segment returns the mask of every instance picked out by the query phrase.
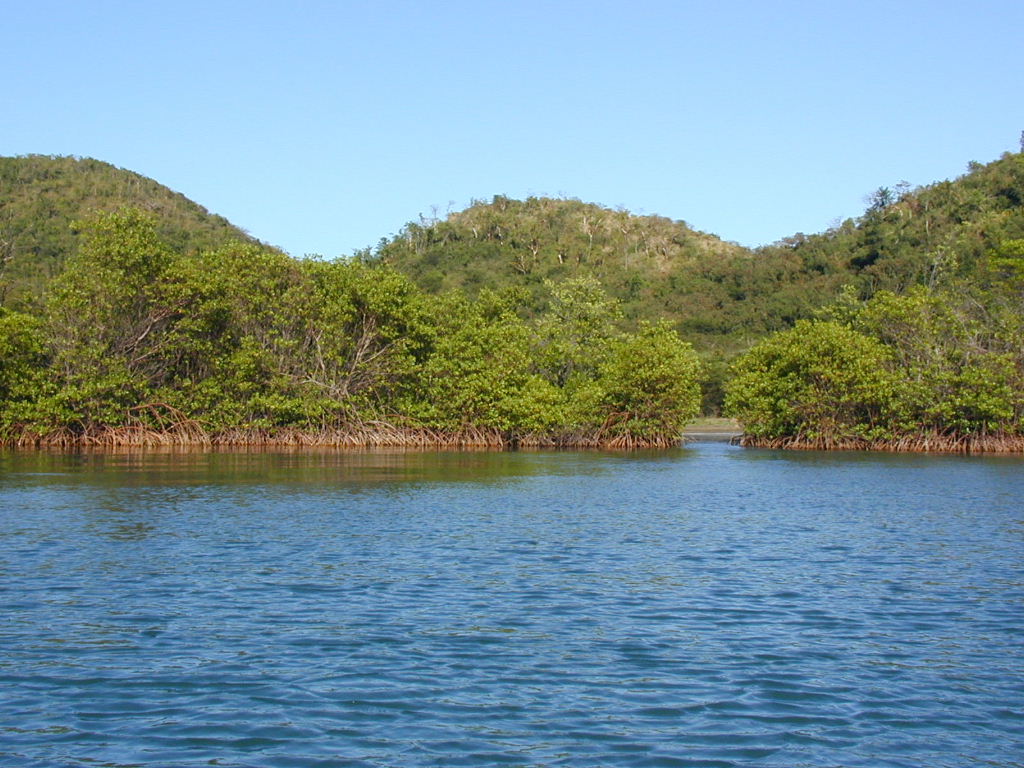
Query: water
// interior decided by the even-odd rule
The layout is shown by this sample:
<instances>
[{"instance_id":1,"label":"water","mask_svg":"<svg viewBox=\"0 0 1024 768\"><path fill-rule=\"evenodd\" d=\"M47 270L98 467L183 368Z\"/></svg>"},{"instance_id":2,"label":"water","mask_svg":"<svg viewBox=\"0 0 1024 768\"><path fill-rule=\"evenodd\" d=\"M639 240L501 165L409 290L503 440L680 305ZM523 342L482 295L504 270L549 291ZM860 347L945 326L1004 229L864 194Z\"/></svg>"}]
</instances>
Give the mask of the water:
<instances>
[{"instance_id":1,"label":"water","mask_svg":"<svg viewBox=\"0 0 1024 768\"><path fill-rule=\"evenodd\" d=\"M784 453L700 444L682 451L645 454L557 453L0 454L0 766L814 766L1024 766L1024 463L1021 459Z\"/></svg>"}]
</instances>

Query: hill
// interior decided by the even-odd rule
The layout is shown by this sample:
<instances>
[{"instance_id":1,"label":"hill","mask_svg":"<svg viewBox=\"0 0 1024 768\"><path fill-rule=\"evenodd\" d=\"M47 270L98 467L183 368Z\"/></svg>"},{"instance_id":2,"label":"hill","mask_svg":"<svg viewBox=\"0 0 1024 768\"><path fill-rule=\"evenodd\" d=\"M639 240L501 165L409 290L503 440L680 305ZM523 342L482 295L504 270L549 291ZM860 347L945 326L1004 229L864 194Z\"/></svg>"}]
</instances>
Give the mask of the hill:
<instances>
[{"instance_id":1,"label":"hill","mask_svg":"<svg viewBox=\"0 0 1024 768\"><path fill-rule=\"evenodd\" d=\"M656 216L640 216L570 199L530 198L522 202L499 196L437 221L410 223L397 236L380 244L373 257L399 269L428 291L519 288L525 289L528 303L541 301L543 281L583 274L594 276L622 305L631 320L669 317L684 336L711 355L729 357L765 335L786 328L834 300L848 284L866 299L880 290L904 291L913 286L975 275L987 254L1003 242L1024 237L1024 155L1009 153L988 164L971 163L965 176L912 190L905 185L875 190L863 215L818 235L798 234L777 243L751 250L692 229L683 222Z\"/></svg>"},{"instance_id":2,"label":"hill","mask_svg":"<svg viewBox=\"0 0 1024 768\"><path fill-rule=\"evenodd\" d=\"M946 180L912 190L906 184L878 188L870 197L867 211L857 219L850 219L823 233L810 236L799 234L757 251L757 257L766 260L791 259L803 264L805 272L839 272L865 299L882 290L902 293L916 285L933 286L946 280L978 278L987 257L1007 241L1024 238L1024 153L1007 153L989 164L969 163L967 173L954 180Z\"/></svg>"},{"instance_id":3,"label":"hill","mask_svg":"<svg viewBox=\"0 0 1024 768\"><path fill-rule=\"evenodd\" d=\"M522 202L498 195L489 203L480 202L441 221L409 223L398 236L378 247L376 258L404 272L427 291L462 290L472 295L485 287L498 290L514 287L525 289L526 302L538 312L545 282L583 275L596 277L607 291L622 302L626 315L635 320L670 316L692 335L717 330L720 322L713 317L716 301L702 282L707 275L756 268L748 249L692 229L684 222L657 216L642 216L577 200L532 197ZM699 293L701 301L691 301Z\"/></svg>"},{"instance_id":4,"label":"hill","mask_svg":"<svg viewBox=\"0 0 1024 768\"><path fill-rule=\"evenodd\" d=\"M185 197L149 178L98 160L83 158L30 155L18 157L0 157L0 304L19 305L32 301L52 278L61 272L67 259L78 251L79 237L72 229L72 222L89 217L100 211L112 211L127 206L137 207L155 214L160 237L173 248L182 252L214 247L233 240L254 241L248 234Z\"/></svg>"},{"instance_id":5,"label":"hill","mask_svg":"<svg viewBox=\"0 0 1024 768\"><path fill-rule=\"evenodd\" d=\"M571 199L532 198L522 201L496 196L491 203L478 203L441 221L410 222L399 235L377 248L375 258L402 271L429 293L457 289L473 295L484 287L500 290L514 287L524 291L530 311L543 311L544 282L585 275L597 278L608 293L621 302L626 316L631 321L669 318L683 335L709 354L729 356L768 333L788 327L836 295L849 274L841 265L819 269L786 247L758 253L689 227L686 223L658 216L641 216Z\"/></svg>"}]
</instances>

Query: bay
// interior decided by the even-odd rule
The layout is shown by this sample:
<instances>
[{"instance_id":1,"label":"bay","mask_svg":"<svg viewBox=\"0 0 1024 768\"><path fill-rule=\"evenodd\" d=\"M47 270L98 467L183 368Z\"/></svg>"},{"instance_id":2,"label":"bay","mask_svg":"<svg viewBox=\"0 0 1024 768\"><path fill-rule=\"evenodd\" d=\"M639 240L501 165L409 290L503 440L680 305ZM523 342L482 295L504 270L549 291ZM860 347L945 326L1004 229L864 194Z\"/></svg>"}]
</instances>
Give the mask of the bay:
<instances>
[{"instance_id":1,"label":"bay","mask_svg":"<svg viewBox=\"0 0 1024 768\"><path fill-rule=\"evenodd\" d=\"M775 452L699 443L669 453L443 452L0 453L0 765L9 766L1024 766L1024 461L1019 458Z\"/></svg>"}]
</instances>

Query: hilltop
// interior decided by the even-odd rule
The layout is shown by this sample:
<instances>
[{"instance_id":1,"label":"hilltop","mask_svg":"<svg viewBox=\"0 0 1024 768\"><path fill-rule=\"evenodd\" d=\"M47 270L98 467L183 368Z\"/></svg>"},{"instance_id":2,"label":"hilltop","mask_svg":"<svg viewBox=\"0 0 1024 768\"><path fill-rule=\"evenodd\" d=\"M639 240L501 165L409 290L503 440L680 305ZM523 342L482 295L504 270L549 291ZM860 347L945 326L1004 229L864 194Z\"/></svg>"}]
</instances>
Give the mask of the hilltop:
<instances>
[{"instance_id":1,"label":"hilltop","mask_svg":"<svg viewBox=\"0 0 1024 768\"><path fill-rule=\"evenodd\" d=\"M79 238L71 223L99 213L131 206L150 212L155 216L160 237L173 248L182 252L215 247L233 240L254 241L249 235L220 216L212 214L196 203L149 178L98 160L72 157L30 155L17 157L0 157L0 303L11 305L31 302L51 279L62 272L65 262L78 251Z\"/></svg>"}]
</instances>

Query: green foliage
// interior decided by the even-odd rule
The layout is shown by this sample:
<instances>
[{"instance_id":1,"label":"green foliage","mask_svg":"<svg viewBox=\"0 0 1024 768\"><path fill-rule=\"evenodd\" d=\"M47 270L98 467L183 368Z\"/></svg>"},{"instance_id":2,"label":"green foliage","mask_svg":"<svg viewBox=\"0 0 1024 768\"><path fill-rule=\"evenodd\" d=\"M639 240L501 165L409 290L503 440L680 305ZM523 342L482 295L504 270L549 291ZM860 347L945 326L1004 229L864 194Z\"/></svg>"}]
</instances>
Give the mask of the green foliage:
<instances>
[{"instance_id":1,"label":"green foliage","mask_svg":"<svg viewBox=\"0 0 1024 768\"><path fill-rule=\"evenodd\" d=\"M904 296L881 292L863 306L854 321L855 326L882 342L892 353L901 378L900 401L907 422L903 428L962 434L981 433L1003 429L1014 422L1014 357L1006 350L1013 347L1007 333L975 297L947 290L936 293L917 288Z\"/></svg>"},{"instance_id":2,"label":"green foliage","mask_svg":"<svg viewBox=\"0 0 1024 768\"><path fill-rule=\"evenodd\" d=\"M988 165L974 164L964 177L913 190L905 184L879 188L871 196L865 213L818 235L799 234L753 252L660 217L634 215L572 200L495 198L439 220L421 220L378 248L375 258L395 266L429 291L459 289L474 294L486 287L503 290L513 285L527 293L521 306L531 318L555 308L545 281L559 282L569 278L593 281L620 302L626 322L634 327L641 320L668 319L709 360L710 382L703 408L710 413L720 408L727 362L769 333L785 330L838 299L845 286L860 300L884 290L900 294L916 287L947 288L962 280L995 280L1024 289L1024 269L1017 244L1024 239L1024 155L1008 154ZM564 383L575 362L559 375ZM551 337L552 350L565 343Z\"/></svg>"},{"instance_id":3,"label":"green foliage","mask_svg":"<svg viewBox=\"0 0 1024 768\"><path fill-rule=\"evenodd\" d=\"M617 437L675 439L698 399L697 366L692 352L667 326L647 327L631 336L618 329L621 311L592 278L549 284L548 312L524 318L520 290L482 291L474 301L461 296L428 297L395 269L357 259L340 261L298 260L256 245L239 243L183 255L162 242L153 216L128 208L80 224L83 247L51 285L42 319L7 311L0 318L0 351L7 352L0 374L5 433L94 437L107 430L187 427L217 434L233 430L346 430L377 423L455 433L500 433L513 443L522 438L595 441L611 420Z\"/></svg>"},{"instance_id":4,"label":"green foliage","mask_svg":"<svg viewBox=\"0 0 1024 768\"><path fill-rule=\"evenodd\" d=\"M428 291L461 290L475 296L484 287L501 290L513 285L526 290L525 306L537 317L552 298L546 283L578 278L598 285L620 303L626 318L656 320L668 314L688 332L718 334L726 326L731 333L737 324L730 316L720 320L709 315L721 315L721 301L733 308L750 296L729 296L731 278L737 275L742 283L749 271L761 272L745 248L690 229L685 223L656 216L640 216L570 199L530 198L522 202L499 196L489 203L478 203L441 221L425 220L407 225L401 234L377 248L376 257L409 275ZM764 283L755 290L739 291L767 300L777 287L774 274L764 273ZM760 329L764 315L755 308L744 312L743 322Z\"/></svg>"},{"instance_id":5,"label":"green foliage","mask_svg":"<svg viewBox=\"0 0 1024 768\"><path fill-rule=\"evenodd\" d=\"M700 413L702 368L698 357L689 343L682 341L668 323L649 324L643 323L638 332L617 340L612 346L608 358L601 367L598 383L602 390L601 405L614 434L625 434L646 438L664 438L680 434L684 426Z\"/></svg>"},{"instance_id":6,"label":"green foliage","mask_svg":"<svg viewBox=\"0 0 1024 768\"><path fill-rule=\"evenodd\" d=\"M531 434L667 441L695 411L702 377L704 412L717 412L724 398L754 436L839 441L893 440L912 433L959 435L1020 432L1024 393L1024 155L1008 154L957 179L914 190L904 184L877 189L863 215L817 235L797 235L754 252L691 230L685 223L567 200L494 198L446 218L409 224L399 236L347 261L296 260L258 243L153 181L95 161L45 157L0 158L0 306L0 430L85 435L112 428L152 428L185 423L212 432L239 429L327 430L374 422L451 431L491 430L515 439ZM729 375L729 362L746 349L746 354Z\"/></svg>"},{"instance_id":7,"label":"green foliage","mask_svg":"<svg viewBox=\"0 0 1024 768\"><path fill-rule=\"evenodd\" d=\"M995 434L1018 435L1024 410L1024 350L1019 301L1008 307L999 296L962 286L937 292L918 288L903 296L883 291L867 302L857 303L848 295L819 321L799 323L793 330L774 335L758 344L737 363L734 377L727 387L727 406L751 437L768 440L789 439L810 444L822 439L831 444L881 440L892 442L925 434L954 438Z\"/></svg>"},{"instance_id":8,"label":"green foliage","mask_svg":"<svg viewBox=\"0 0 1024 768\"><path fill-rule=\"evenodd\" d=\"M741 421L747 433L758 438L796 437L812 440L825 437L837 440L884 438L890 436L889 429L898 381L891 371L891 355L880 342L848 327L829 321L800 321L793 329L776 334L759 343L737 362L726 396L726 411Z\"/></svg>"},{"instance_id":9,"label":"green foliage","mask_svg":"<svg viewBox=\"0 0 1024 768\"><path fill-rule=\"evenodd\" d=\"M40 413L42 422L69 423L77 430L87 430L99 424L121 425L127 422L129 409L148 400L148 392L161 371L154 363L168 324L175 314L160 302L159 291L162 279L172 260L172 254L156 235L154 219L134 209L119 213L104 214L81 226L84 232L82 249L52 286L45 317L52 359L51 375L58 389L51 403L54 414Z\"/></svg>"},{"instance_id":10,"label":"green foliage","mask_svg":"<svg viewBox=\"0 0 1024 768\"><path fill-rule=\"evenodd\" d=\"M987 255L1006 242L1024 237L1024 154L1006 153L999 159L986 165L972 163L969 172L962 177L913 190L903 186L893 190L882 188L875 192L863 217L855 222L850 220L820 235L802 236L759 250L763 256L773 261L788 253L801 259L805 264L843 275L841 283L854 285L864 299L883 289L900 294L914 286L945 287L959 279L977 279L985 270Z\"/></svg>"},{"instance_id":11,"label":"green foliage","mask_svg":"<svg viewBox=\"0 0 1024 768\"><path fill-rule=\"evenodd\" d=\"M622 320L621 304L608 297L597 280L589 275L567 279L559 283L546 280L545 287L551 296L548 308L538 319L537 324L540 346L538 363L544 376L559 387L564 387L573 376L594 376L607 354L610 341L617 336Z\"/></svg>"},{"instance_id":12,"label":"green foliage","mask_svg":"<svg viewBox=\"0 0 1024 768\"><path fill-rule=\"evenodd\" d=\"M490 428L514 434L591 434L663 442L677 440L684 425L699 413L701 365L694 351L666 324L643 324L637 333L624 333L615 328L620 310L593 281L583 279L549 285L553 293L550 311L531 321L524 321L507 309L496 311L486 295L481 301L447 300L437 340L423 367L422 418L428 425L445 429Z\"/></svg>"},{"instance_id":13,"label":"green foliage","mask_svg":"<svg viewBox=\"0 0 1024 768\"><path fill-rule=\"evenodd\" d=\"M988 264L989 270L995 275L996 279L1017 290L1024 288L1024 238L1002 240L988 255L989 259Z\"/></svg>"},{"instance_id":14,"label":"green foliage","mask_svg":"<svg viewBox=\"0 0 1024 768\"><path fill-rule=\"evenodd\" d=\"M289 375L287 364L299 341L308 293L303 284L300 265L286 256L251 245L237 244L179 260L164 287L169 306L182 308L167 348L174 356L165 358L162 397L175 407L213 428L266 428L289 425L302 410L302 392Z\"/></svg>"},{"instance_id":15,"label":"green foliage","mask_svg":"<svg viewBox=\"0 0 1024 768\"><path fill-rule=\"evenodd\" d=\"M0 157L0 304L17 307L36 306L48 283L62 272L65 265L78 251L82 235L72 225L73 221L94 216L98 212L111 212L131 206L153 214L158 236L173 252L186 253L218 246L233 240L252 241L251 237L222 218L152 180L135 173L92 159L30 155L21 157Z\"/></svg>"},{"instance_id":16,"label":"green foliage","mask_svg":"<svg viewBox=\"0 0 1024 768\"><path fill-rule=\"evenodd\" d=\"M523 423L530 410L529 395L544 397L545 391L530 373L530 331L523 322L513 315L505 313L491 318L478 307L463 301L451 300L440 305L442 312L434 346L424 364L421 372L422 402L421 418L428 426L452 430L476 427L511 431L517 428L529 430L537 425Z\"/></svg>"},{"instance_id":17,"label":"green foliage","mask_svg":"<svg viewBox=\"0 0 1024 768\"><path fill-rule=\"evenodd\" d=\"M27 412L33 402L43 393L46 383L46 340L44 328L37 319L27 315L0 308L0 435L29 419L31 415Z\"/></svg>"},{"instance_id":18,"label":"green foliage","mask_svg":"<svg viewBox=\"0 0 1024 768\"><path fill-rule=\"evenodd\" d=\"M361 408L384 403L406 391L432 337L433 325L428 301L404 275L384 267L372 267L360 262L328 262L306 261L304 267L314 287L308 305L304 340L299 348L308 351L305 360L292 367L293 375L305 378L325 397L337 400L353 399ZM313 355L313 372L308 371L308 353Z\"/></svg>"},{"instance_id":19,"label":"green foliage","mask_svg":"<svg viewBox=\"0 0 1024 768\"><path fill-rule=\"evenodd\" d=\"M175 325L167 400L215 428L325 427L358 413L364 416L387 407L388 401L409 386L407 381L427 333L422 297L404 277L390 270L372 268L359 262L300 261L252 245L235 245L180 260L167 293L175 306L188 307Z\"/></svg>"}]
</instances>

